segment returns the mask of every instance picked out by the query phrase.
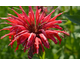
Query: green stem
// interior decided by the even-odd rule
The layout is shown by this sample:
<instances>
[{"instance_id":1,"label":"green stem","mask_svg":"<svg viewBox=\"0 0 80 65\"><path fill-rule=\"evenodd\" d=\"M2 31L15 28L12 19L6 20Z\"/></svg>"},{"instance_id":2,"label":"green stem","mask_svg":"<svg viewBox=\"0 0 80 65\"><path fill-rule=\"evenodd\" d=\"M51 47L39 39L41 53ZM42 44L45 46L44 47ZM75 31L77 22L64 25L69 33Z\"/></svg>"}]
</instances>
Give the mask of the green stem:
<instances>
[{"instance_id":1,"label":"green stem","mask_svg":"<svg viewBox=\"0 0 80 65\"><path fill-rule=\"evenodd\" d=\"M45 51L37 56L40 58L41 59L45 59Z\"/></svg>"}]
</instances>

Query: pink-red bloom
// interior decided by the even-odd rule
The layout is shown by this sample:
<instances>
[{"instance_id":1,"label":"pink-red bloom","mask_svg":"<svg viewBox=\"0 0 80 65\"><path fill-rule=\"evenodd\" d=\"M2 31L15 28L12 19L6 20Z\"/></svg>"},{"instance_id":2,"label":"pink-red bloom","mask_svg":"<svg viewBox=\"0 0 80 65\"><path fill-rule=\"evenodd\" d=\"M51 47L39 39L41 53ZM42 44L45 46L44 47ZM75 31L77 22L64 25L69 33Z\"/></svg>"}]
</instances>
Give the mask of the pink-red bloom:
<instances>
[{"instance_id":1,"label":"pink-red bloom","mask_svg":"<svg viewBox=\"0 0 80 65\"><path fill-rule=\"evenodd\" d=\"M55 15L52 19L51 16L51 14L56 11L54 10L49 14L46 16L44 16L44 11L41 13L40 14L41 10L42 9L38 9L38 7L36 7L36 11L35 15L34 13L31 6L29 6L29 11L28 16L20 5L20 8L22 12L21 14L17 13L14 9L12 9L18 17L15 16L11 14L7 14L11 17L3 18L0 19L5 19L11 22L12 23L5 22L5 24L9 24L12 26L6 27L4 28L0 30L0 31L3 30L8 30L11 32L8 34L6 34L0 38L2 39L7 36L9 36L9 38L11 42L9 45L11 45L11 48L16 40L17 42L17 46L15 50L15 52L18 48L20 44L22 44L24 48L24 52L25 52L27 48L29 50L28 53L28 58L32 58L34 53L39 54L41 50L42 51L44 52L44 47L42 46L45 46L47 48L51 47L49 45L48 39L51 39L56 45L58 42L55 38L57 38L59 40L59 43L60 45L62 40L59 35L63 36L60 34L63 33L67 35L69 35L68 33L64 31L59 31L63 29L57 24L63 23L62 22L61 20L57 20L55 19L63 13L59 13L56 17ZM59 30L54 30L55 28L57 29L61 29ZM52 29L53 27L53 31Z\"/></svg>"}]
</instances>

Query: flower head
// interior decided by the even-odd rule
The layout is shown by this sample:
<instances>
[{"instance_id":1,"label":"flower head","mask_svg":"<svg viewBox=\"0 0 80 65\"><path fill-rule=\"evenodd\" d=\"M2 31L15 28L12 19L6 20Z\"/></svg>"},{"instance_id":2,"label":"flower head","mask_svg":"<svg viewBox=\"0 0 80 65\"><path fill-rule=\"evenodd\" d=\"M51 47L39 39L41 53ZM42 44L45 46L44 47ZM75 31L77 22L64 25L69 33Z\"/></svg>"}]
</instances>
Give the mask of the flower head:
<instances>
[{"instance_id":1,"label":"flower head","mask_svg":"<svg viewBox=\"0 0 80 65\"><path fill-rule=\"evenodd\" d=\"M44 11L41 13L40 14L41 10L42 9L38 9L38 7L36 7L36 11L35 15L34 13L31 6L29 6L29 11L28 16L20 5L20 9L22 12L21 14L17 13L14 9L12 9L18 17L15 16L11 14L7 14L11 17L3 18L0 19L5 19L9 21L10 21L10 23L6 22L5 23L5 24L9 24L12 26L6 27L4 28L0 30L0 31L3 30L8 30L11 32L8 34L6 34L0 38L2 39L7 36L9 36L9 38L11 42L9 45L11 45L11 48L16 40L17 42L17 46L15 50L15 52L18 48L20 44L22 44L24 48L24 52L25 52L27 48L29 50L28 53L28 58L32 58L34 53L39 54L41 50L42 51L44 52L44 47L42 46L45 46L47 48L51 47L49 45L48 39L50 39L56 44L58 43L56 39L55 40L55 36L59 41L59 43L60 45L62 40L59 35L61 35L61 33L63 33L67 35L69 35L68 33L64 31L59 31L62 30L62 29L58 24L62 23L62 22L61 20L57 20L55 19L63 13L59 13L56 17L55 15L52 19L51 16L51 14L56 11L54 10L49 14L46 16L44 16ZM61 29L59 30L55 30L54 28L59 29ZM51 28L53 28L53 29L52 31Z\"/></svg>"}]
</instances>

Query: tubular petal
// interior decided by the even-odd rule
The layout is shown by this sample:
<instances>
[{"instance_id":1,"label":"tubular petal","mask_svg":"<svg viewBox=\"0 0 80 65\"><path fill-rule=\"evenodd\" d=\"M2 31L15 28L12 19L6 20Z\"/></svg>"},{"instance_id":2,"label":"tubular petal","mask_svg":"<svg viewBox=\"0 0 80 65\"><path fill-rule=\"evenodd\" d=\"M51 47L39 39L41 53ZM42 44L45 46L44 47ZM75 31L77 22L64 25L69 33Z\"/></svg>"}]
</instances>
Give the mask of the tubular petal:
<instances>
[{"instance_id":1,"label":"tubular petal","mask_svg":"<svg viewBox=\"0 0 80 65\"><path fill-rule=\"evenodd\" d=\"M44 29L39 30L47 37L47 36Z\"/></svg>"},{"instance_id":2,"label":"tubular petal","mask_svg":"<svg viewBox=\"0 0 80 65\"><path fill-rule=\"evenodd\" d=\"M31 24L30 20L25 12L21 6L20 7L21 9L23 14L30 25L31 25Z\"/></svg>"},{"instance_id":3,"label":"tubular petal","mask_svg":"<svg viewBox=\"0 0 80 65\"><path fill-rule=\"evenodd\" d=\"M36 6L36 23L37 27L39 23L39 18L40 14L39 14L41 10L40 8L38 11L38 6Z\"/></svg>"},{"instance_id":4,"label":"tubular petal","mask_svg":"<svg viewBox=\"0 0 80 65\"><path fill-rule=\"evenodd\" d=\"M13 19L9 17L10 18L6 19L12 23L19 25L25 25L23 23L17 20Z\"/></svg>"},{"instance_id":5,"label":"tubular petal","mask_svg":"<svg viewBox=\"0 0 80 65\"><path fill-rule=\"evenodd\" d=\"M16 32L12 32L8 34L6 34L0 38L2 39L7 36L10 35L14 35L15 33Z\"/></svg>"},{"instance_id":6,"label":"tubular petal","mask_svg":"<svg viewBox=\"0 0 80 65\"><path fill-rule=\"evenodd\" d=\"M55 31L59 33L59 32L62 33L63 33L69 36L69 33L68 33L64 31L59 31L53 30Z\"/></svg>"},{"instance_id":7,"label":"tubular petal","mask_svg":"<svg viewBox=\"0 0 80 65\"><path fill-rule=\"evenodd\" d=\"M37 55L39 52L39 48L40 40L37 36L35 39L36 50L37 52L36 51Z\"/></svg>"},{"instance_id":8,"label":"tubular petal","mask_svg":"<svg viewBox=\"0 0 80 65\"><path fill-rule=\"evenodd\" d=\"M43 23L49 20L51 16L52 13L56 11L54 9L50 14L45 17L41 23Z\"/></svg>"},{"instance_id":9,"label":"tubular petal","mask_svg":"<svg viewBox=\"0 0 80 65\"><path fill-rule=\"evenodd\" d=\"M29 47L33 45L34 41L34 40L36 36L34 33L31 33L28 39L27 46Z\"/></svg>"},{"instance_id":10,"label":"tubular petal","mask_svg":"<svg viewBox=\"0 0 80 65\"><path fill-rule=\"evenodd\" d=\"M6 27L0 30L0 31L5 30L11 30L9 29L13 27L11 26L7 26L9 27Z\"/></svg>"},{"instance_id":11,"label":"tubular petal","mask_svg":"<svg viewBox=\"0 0 80 65\"><path fill-rule=\"evenodd\" d=\"M41 41L40 45L42 49L43 53L44 52L44 48L42 44L42 43Z\"/></svg>"},{"instance_id":12,"label":"tubular petal","mask_svg":"<svg viewBox=\"0 0 80 65\"><path fill-rule=\"evenodd\" d=\"M36 25L38 25L39 14L38 10L38 6L36 6Z\"/></svg>"},{"instance_id":13,"label":"tubular petal","mask_svg":"<svg viewBox=\"0 0 80 65\"><path fill-rule=\"evenodd\" d=\"M43 43L46 48L49 48L49 43L47 39L43 34L39 34L40 37Z\"/></svg>"},{"instance_id":14,"label":"tubular petal","mask_svg":"<svg viewBox=\"0 0 80 65\"><path fill-rule=\"evenodd\" d=\"M41 21L44 17L44 13L43 11L39 18L38 23L38 24L42 22Z\"/></svg>"},{"instance_id":15,"label":"tubular petal","mask_svg":"<svg viewBox=\"0 0 80 65\"><path fill-rule=\"evenodd\" d=\"M48 22L54 21L57 17L61 15L63 13L59 13L58 15L50 19Z\"/></svg>"},{"instance_id":16,"label":"tubular petal","mask_svg":"<svg viewBox=\"0 0 80 65\"><path fill-rule=\"evenodd\" d=\"M29 6L29 12L31 12L31 16L33 24L35 24L34 19L34 13L31 6Z\"/></svg>"},{"instance_id":17,"label":"tubular petal","mask_svg":"<svg viewBox=\"0 0 80 65\"><path fill-rule=\"evenodd\" d=\"M25 43L24 50L25 53L27 46L27 40L23 43Z\"/></svg>"},{"instance_id":18,"label":"tubular petal","mask_svg":"<svg viewBox=\"0 0 80 65\"><path fill-rule=\"evenodd\" d=\"M21 44L29 37L28 33L24 33L26 34L21 35L19 39L19 44Z\"/></svg>"},{"instance_id":19,"label":"tubular petal","mask_svg":"<svg viewBox=\"0 0 80 65\"><path fill-rule=\"evenodd\" d=\"M18 38L19 40L19 36L15 37L15 39L11 41L11 42L8 46L13 44Z\"/></svg>"},{"instance_id":20,"label":"tubular petal","mask_svg":"<svg viewBox=\"0 0 80 65\"><path fill-rule=\"evenodd\" d=\"M47 37L52 40L56 45L57 43L57 41L52 34L48 34Z\"/></svg>"},{"instance_id":21,"label":"tubular petal","mask_svg":"<svg viewBox=\"0 0 80 65\"><path fill-rule=\"evenodd\" d=\"M26 20L23 20L13 15L11 15L12 17L13 18L23 23L24 25L26 23L27 24ZM8 15L10 15L9 13Z\"/></svg>"},{"instance_id":22,"label":"tubular petal","mask_svg":"<svg viewBox=\"0 0 80 65\"><path fill-rule=\"evenodd\" d=\"M59 44L61 44L62 39L60 38L58 34L52 34L59 40Z\"/></svg>"},{"instance_id":23,"label":"tubular petal","mask_svg":"<svg viewBox=\"0 0 80 65\"><path fill-rule=\"evenodd\" d=\"M55 28L62 30L62 28L58 25L53 24L49 23L51 24L47 24L42 27L44 29Z\"/></svg>"},{"instance_id":24,"label":"tubular petal","mask_svg":"<svg viewBox=\"0 0 80 65\"><path fill-rule=\"evenodd\" d=\"M12 9L15 13L15 15L16 13L18 17L22 19L23 18L19 15L21 14L19 14L13 9Z\"/></svg>"},{"instance_id":25,"label":"tubular petal","mask_svg":"<svg viewBox=\"0 0 80 65\"><path fill-rule=\"evenodd\" d=\"M18 44L14 52L16 52L17 49L18 51L19 46Z\"/></svg>"},{"instance_id":26,"label":"tubular petal","mask_svg":"<svg viewBox=\"0 0 80 65\"><path fill-rule=\"evenodd\" d=\"M14 37L24 33L29 31L26 30L24 30L20 32L15 35Z\"/></svg>"},{"instance_id":27,"label":"tubular petal","mask_svg":"<svg viewBox=\"0 0 80 65\"><path fill-rule=\"evenodd\" d=\"M13 44L13 43L23 35L26 36L24 35L28 35L25 37L29 37L30 34L29 33L26 33L22 34L14 38L9 45Z\"/></svg>"},{"instance_id":28,"label":"tubular petal","mask_svg":"<svg viewBox=\"0 0 80 65\"><path fill-rule=\"evenodd\" d=\"M56 24L54 23L62 23L62 21L60 20L56 21L55 19L55 21L47 23L42 27L46 27L49 26L47 27L54 25Z\"/></svg>"},{"instance_id":29,"label":"tubular petal","mask_svg":"<svg viewBox=\"0 0 80 65\"><path fill-rule=\"evenodd\" d=\"M11 42L12 35L9 35L9 39Z\"/></svg>"}]
</instances>

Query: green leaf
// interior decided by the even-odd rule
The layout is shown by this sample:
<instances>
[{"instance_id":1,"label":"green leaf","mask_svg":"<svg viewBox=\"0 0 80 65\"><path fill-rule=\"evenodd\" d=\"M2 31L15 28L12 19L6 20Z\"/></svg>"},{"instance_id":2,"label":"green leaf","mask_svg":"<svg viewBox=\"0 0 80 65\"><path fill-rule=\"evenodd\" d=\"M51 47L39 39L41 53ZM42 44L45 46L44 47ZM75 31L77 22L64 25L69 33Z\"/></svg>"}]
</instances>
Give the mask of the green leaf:
<instances>
[{"instance_id":1,"label":"green leaf","mask_svg":"<svg viewBox=\"0 0 80 65\"><path fill-rule=\"evenodd\" d=\"M66 16L70 21L79 25L80 25L80 15L72 15L64 14L64 16Z\"/></svg>"}]
</instances>

